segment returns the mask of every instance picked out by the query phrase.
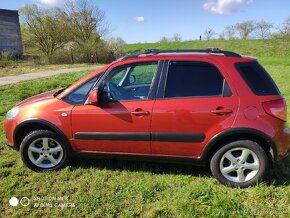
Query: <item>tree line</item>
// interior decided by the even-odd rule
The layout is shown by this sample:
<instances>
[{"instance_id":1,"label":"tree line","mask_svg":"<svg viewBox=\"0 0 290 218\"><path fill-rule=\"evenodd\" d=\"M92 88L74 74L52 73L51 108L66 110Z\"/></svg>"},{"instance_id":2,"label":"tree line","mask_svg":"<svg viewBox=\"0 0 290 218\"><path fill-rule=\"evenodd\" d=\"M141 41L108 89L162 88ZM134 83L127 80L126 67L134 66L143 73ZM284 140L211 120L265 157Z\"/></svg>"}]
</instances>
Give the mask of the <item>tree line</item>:
<instances>
[{"instance_id":1,"label":"tree line","mask_svg":"<svg viewBox=\"0 0 290 218\"><path fill-rule=\"evenodd\" d=\"M125 42L120 38L112 38L105 41L103 38L110 30L109 26L106 21L105 12L100 9L96 6L92 4L87 0L66 0L62 8L56 7L48 9L39 7L37 4L22 7L19 11L21 18L21 28L24 48L26 52L34 54L40 51L47 59L50 63L55 62L69 63L82 62L110 62L118 57L122 54L122 47Z\"/></svg>"},{"instance_id":2,"label":"tree line","mask_svg":"<svg viewBox=\"0 0 290 218\"><path fill-rule=\"evenodd\" d=\"M234 25L230 25L226 26L224 31L220 34L217 34L212 28L206 29L203 34L204 38L204 39L209 40L213 39L216 37L219 39L240 39L244 40L251 39L268 39L272 37L290 37L290 18L289 16L284 23L278 26L274 26L272 23L264 21L247 21L238 23Z\"/></svg>"},{"instance_id":3,"label":"tree line","mask_svg":"<svg viewBox=\"0 0 290 218\"><path fill-rule=\"evenodd\" d=\"M290 16L285 21L285 22L280 25L276 26L269 22L263 21L248 21L242 22L232 25L226 26L223 32L219 34L212 28L207 28L200 36L200 40L210 40L217 39L224 40L228 39L229 40L240 39L244 40L251 39L267 39L275 37L290 37ZM158 42L167 42L174 41L178 42L183 40L180 34L176 33L172 38L163 36Z\"/></svg>"}]
</instances>

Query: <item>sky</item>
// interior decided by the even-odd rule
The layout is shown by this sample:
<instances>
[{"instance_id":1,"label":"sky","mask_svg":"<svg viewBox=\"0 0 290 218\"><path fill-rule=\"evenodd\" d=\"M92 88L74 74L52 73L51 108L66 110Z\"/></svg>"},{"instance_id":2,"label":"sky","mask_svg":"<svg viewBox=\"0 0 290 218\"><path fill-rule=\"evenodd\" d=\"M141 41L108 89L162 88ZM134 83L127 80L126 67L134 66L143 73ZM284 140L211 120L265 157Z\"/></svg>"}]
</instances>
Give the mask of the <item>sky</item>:
<instances>
[{"instance_id":1,"label":"sky","mask_svg":"<svg viewBox=\"0 0 290 218\"><path fill-rule=\"evenodd\" d=\"M107 21L110 25L111 32L105 37L122 37L127 43L152 42L158 42L163 36L171 38L176 33L180 34L183 40L189 40L198 39L206 29L210 28L214 29L216 33L221 33L227 25L235 24L242 21L254 20L258 21L263 20L273 23L275 25L281 25L290 15L290 0L89 0L105 12ZM0 8L17 10L23 6L35 3L42 7L48 8L55 6L61 7L64 0L0 0Z\"/></svg>"}]
</instances>

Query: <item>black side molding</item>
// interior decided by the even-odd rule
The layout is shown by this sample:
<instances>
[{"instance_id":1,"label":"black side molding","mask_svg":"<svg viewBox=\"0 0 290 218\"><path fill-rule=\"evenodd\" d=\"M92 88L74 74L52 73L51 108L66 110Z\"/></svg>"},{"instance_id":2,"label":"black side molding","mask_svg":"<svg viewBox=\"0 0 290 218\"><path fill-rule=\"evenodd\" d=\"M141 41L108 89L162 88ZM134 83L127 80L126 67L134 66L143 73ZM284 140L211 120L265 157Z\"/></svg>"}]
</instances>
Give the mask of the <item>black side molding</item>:
<instances>
[{"instance_id":1,"label":"black side molding","mask_svg":"<svg viewBox=\"0 0 290 218\"><path fill-rule=\"evenodd\" d=\"M152 139L150 140L154 141L169 142L201 142L204 140L205 136L203 133L152 133L151 135Z\"/></svg>"},{"instance_id":2,"label":"black side molding","mask_svg":"<svg viewBox=\"0 0 290 218\"><path fill-rule=\"evenodd\" d=\"M117 132L77 132L79 133L75 133L74 137L75 139L84 140L114 140L135 141L148 141L153 140L151 141L170 142L202 142L206 136L202 133L155 133L133 132L121 132L123 133Z\"/></svg>"},{"instance_id":3,"label":"black side molding","mask_svg":"<svg viewBox=\"0 0 290 218\"><path fill-rule=\"evenodd\" d=\"M77 132L79 133L75 133L74 137L75 139L84 140L115 140L134 141L150 141L150 133L144 133L138 132L131 133L103 132Z\"/></svg>"}]
</instances>

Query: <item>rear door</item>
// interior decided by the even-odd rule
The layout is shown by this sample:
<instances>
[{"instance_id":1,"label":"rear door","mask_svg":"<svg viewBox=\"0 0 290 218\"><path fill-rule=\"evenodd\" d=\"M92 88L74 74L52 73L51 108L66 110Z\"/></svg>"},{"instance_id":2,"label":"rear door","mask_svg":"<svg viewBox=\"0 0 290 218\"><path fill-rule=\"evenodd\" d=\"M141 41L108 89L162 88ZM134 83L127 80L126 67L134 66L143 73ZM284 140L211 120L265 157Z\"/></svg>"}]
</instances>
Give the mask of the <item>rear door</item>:
<instances>
[{"instance_id":1,"label":"rear door","mask_svg":"<svg viewBox=\"0 0 290 218\"><path fill-rule=\"evenodd\" d=\"M199 157L205 144L217 133L231 126L234 120L238 106L238 98L235 92L231 90L227 79L220 69L216 67L215 63L200 61L168 61L167 65L158 94L158 98L154 104L151 127L152 141L151 145L152 153L156 155L185 156L183 157Z\"/></svg>"}]
</instances>

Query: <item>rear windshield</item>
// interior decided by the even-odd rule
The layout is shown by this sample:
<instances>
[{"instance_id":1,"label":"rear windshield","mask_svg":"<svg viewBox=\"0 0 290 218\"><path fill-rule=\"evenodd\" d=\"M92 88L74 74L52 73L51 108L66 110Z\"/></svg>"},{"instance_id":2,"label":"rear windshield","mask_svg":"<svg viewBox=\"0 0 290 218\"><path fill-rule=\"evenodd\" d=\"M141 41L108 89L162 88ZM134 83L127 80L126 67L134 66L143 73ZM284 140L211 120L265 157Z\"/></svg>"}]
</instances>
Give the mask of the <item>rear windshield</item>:
<instances>
[{"instance_id":1,"label":"rear windshield","mask_svg":"<svg viewBox=\"0 0 290 218\"><path fill-rule=\"evenodd\" d=\"M262 66L257 62L244 62L242 63L237 63L235 64L236 68L242 77L253 92L257 95L279 95L280 93L276 85L270 76Z\"/></svg>"}]
</instances>

